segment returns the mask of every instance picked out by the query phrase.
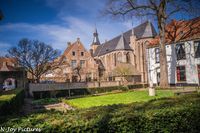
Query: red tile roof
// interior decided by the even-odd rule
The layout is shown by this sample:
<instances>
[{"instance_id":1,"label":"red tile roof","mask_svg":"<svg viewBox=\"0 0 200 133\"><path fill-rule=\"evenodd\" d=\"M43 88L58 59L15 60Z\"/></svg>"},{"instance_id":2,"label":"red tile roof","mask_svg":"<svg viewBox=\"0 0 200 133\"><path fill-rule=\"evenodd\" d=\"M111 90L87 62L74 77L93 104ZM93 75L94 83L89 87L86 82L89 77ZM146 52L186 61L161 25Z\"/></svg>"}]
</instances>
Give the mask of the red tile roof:
<instances>
[{"instance_id":1,"label":"red tile roof","mask_svg":"<svg viewBox=\"0 0 200 133\"><path fill-rule=\"evenodd\" d=\"M198 17L193 19L184 21L183 20L177 21L179 20L173 20L168 24L166 26L166 30L165 34L166 44L170 44L173 43L186 41L191 40L200 39L200 17ZM159 45L159 36L156 36L155 39L151 40L148 46L149 47L154 47Z\"/></svg>"}]
</instances>

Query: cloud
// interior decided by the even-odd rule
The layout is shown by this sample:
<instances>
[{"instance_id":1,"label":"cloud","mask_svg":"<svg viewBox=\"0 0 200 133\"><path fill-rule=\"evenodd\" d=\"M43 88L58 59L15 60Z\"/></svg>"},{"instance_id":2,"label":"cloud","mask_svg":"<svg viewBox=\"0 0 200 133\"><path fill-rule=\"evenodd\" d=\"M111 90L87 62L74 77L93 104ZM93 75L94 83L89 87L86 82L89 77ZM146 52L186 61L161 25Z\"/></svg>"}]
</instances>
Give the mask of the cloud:
<instances>
[{"instance_id":1,"label":"cloud","mask_svg":"<svg viewBox=\"0 0 200 133\"><path fill-rule=\"evenodd\" d=\"M7 51L11 46L12 48L12 44L7 43L5 42L1 42L0 40L0 56L2 56L6 55Z\"/></svg>"}]
</instances>

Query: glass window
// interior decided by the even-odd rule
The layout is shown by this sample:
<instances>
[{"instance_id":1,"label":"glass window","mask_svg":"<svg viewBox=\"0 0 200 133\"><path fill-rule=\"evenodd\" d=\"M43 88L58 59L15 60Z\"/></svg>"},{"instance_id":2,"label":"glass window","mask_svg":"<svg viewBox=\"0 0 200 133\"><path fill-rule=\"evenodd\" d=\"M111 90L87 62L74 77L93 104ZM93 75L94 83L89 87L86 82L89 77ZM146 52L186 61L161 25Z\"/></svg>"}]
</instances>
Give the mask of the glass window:
<instances>
[{"instance_id":1,"label":"glass window","mask_svg":"<svg viewBox=\"0 0 200 133\"><path fill-rule=\"evenodd\" d=\"M200 58L200 41L196 41L195 43L194 41L194 46L195 58Z\"/></svg>"},{"instance_id":2,"label":"glass window","mask_svg":"<svg viewBox=\"0 0 200 133\"><path fill-rule=\"evenodd\" d=\"M187 59L186 58L185 49L185 45L183 44L177 44L176 46L176 50L177 60Z\"/></svg>"},{"instance_id":3,"label":"glass window","mask_svg":"<svg viewBox=\"0 0 200 133\"><path fill-rule=\"evenodd\" d=\"M80 66L83 67L85 66L85 60L80 60Z\"/></svg>"},{"instance_id":4,"label":"glass window","mask_svg":"<svg viewBox=\"0 0 200 133\"><path fill-rule=\"evenodd\" d=\"M200 84L200 65L197 65L198 74L199 82Z\"/></svg>"},{"instance_id":5,"label":"glass window","mask_svg":"<svg viewBox=\"0 0 200 133\"><path fill-rule=\"evenodd\" d=\"M159 48L155 48L155 62L158 63L160 62L160 58L159 54L160 52Z\"/></svg>"},{"instance_id":6,"label":"glass window","mask_svg":"<svg viewBox=\"0 0 200 133\"><path fill-rule=\"evenodd\" d=\"M72 51L72 55L75 56L75 51Z\"/></svg>"},{"instance_id":7,"label":"glass window","mask_svg":"<svg viewBox=\"0 0 200 133\"><path fill-rule=\"evenodd\" d=\"M72 60L71 63L71 67L74 68L76 67L76 62L77 64L76 60Z\"/></svg>"},{"instance_id":8,"label":"glass window","mask_svg":"<svg viewBox=\"0 0 200 133\"><path fill-rule=\"evenodd\" d=\"M186 75L185 66L178 66L177 69L176 73L177 71L177 81L186 81Z\"/></svg>"},{"instance_id":9,"label":"glass window","mask_svg":"<svg viewBox=\"0 0 200 133\"><path fill-rule=\"evenodd\" d=\"M84 56L84 52L81 52L81 56Z\"/></svg>"}]
</instances>

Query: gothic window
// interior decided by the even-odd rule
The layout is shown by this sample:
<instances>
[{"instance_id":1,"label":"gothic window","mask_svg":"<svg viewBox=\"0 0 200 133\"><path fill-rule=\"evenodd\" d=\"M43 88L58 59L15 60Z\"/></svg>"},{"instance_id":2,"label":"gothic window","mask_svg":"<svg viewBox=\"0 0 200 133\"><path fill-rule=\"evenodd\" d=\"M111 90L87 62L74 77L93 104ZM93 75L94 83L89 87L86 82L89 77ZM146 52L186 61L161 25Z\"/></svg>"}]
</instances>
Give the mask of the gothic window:
<instances>
[{"instance_id":1,"label":"gothic window","mask_svg":"<svg viewBox=\"0 0 200 133\"><path fill-rule=\"evenodd\" d=\"M177 44L176 47L176 52L177 60L179 60L186 59L185 48L184 44Z\"/></svg>"},{"instance_id":2,"label":"gothic window","mask_svg":"<svg viewBox=\"0 0 200 133\"><path fill-rule=\"evenodd\" d=\"M178 66L176 71L177 75L177 81L186 81L186 75L185 66Z\"/></svg>"},{"instance_id":3,"label":"gothic window","mask_svg":"<svg viewBox=\"0 0 200 133\"><path fill-rule=\"evenodd\" d=\"M200 58L200 41L196 41L195 43L194 41L194 46L195 58Z\"/></svg>"},{"instance_id":4,"label":"gothic window","mask_svg":"<svg viewBox=\"0 0 200 133\"><path fill-rule=\"evenodd\" d=\"M160 51L159 48L155 48L155 62L158 63L160 62L160 58L159 55Z\"/></svg>"},{"instance_id":5,"label":"gothic window","mask_svg":"<svg viewBox=\"0 0 200 133\"><path fill-rule=\"evenodd\" d=\"M72 60L71 63L71 67L74 68L76 67L76 62L77 64L76 60Z\"/></svg>"},{"instance_id":6,"label":"gothic window","mask_svg":"<svg viewBox=\"0 0 200 133\"><path fill-rule=\"evenodd\" d=\"M127 53L126 55L126 59L127 63L130 63L130 53Z\"/></svg>"},{"instance_id":7,"label":"gothic window","mask_svg":"<svg viewBox=\"0 0 200 133\"><path fill-rule=\"evenodd\" d=\"M122 53L118 53L117 56L117 62L122 62Z\"/></svg>"}]
</instances>

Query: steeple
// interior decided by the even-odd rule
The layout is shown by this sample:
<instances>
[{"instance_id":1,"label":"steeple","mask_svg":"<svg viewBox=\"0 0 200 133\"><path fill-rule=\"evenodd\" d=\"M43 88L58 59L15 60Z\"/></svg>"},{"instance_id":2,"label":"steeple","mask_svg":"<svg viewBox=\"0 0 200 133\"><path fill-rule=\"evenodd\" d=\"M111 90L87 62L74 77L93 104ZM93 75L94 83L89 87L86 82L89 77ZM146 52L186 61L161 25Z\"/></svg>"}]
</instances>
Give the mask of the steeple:
<instances>
[{"instance_id":1,"label":"steeple","mask_svg":"<svg viewBox=\"0 0 200 133\"><path fill-rule=\"evenodd\" d=\"M100 45L100 42L98 36L97 28L95 26L95 29L93 35L93 40L92 45Z\"/></svg>"}]
</instances>

